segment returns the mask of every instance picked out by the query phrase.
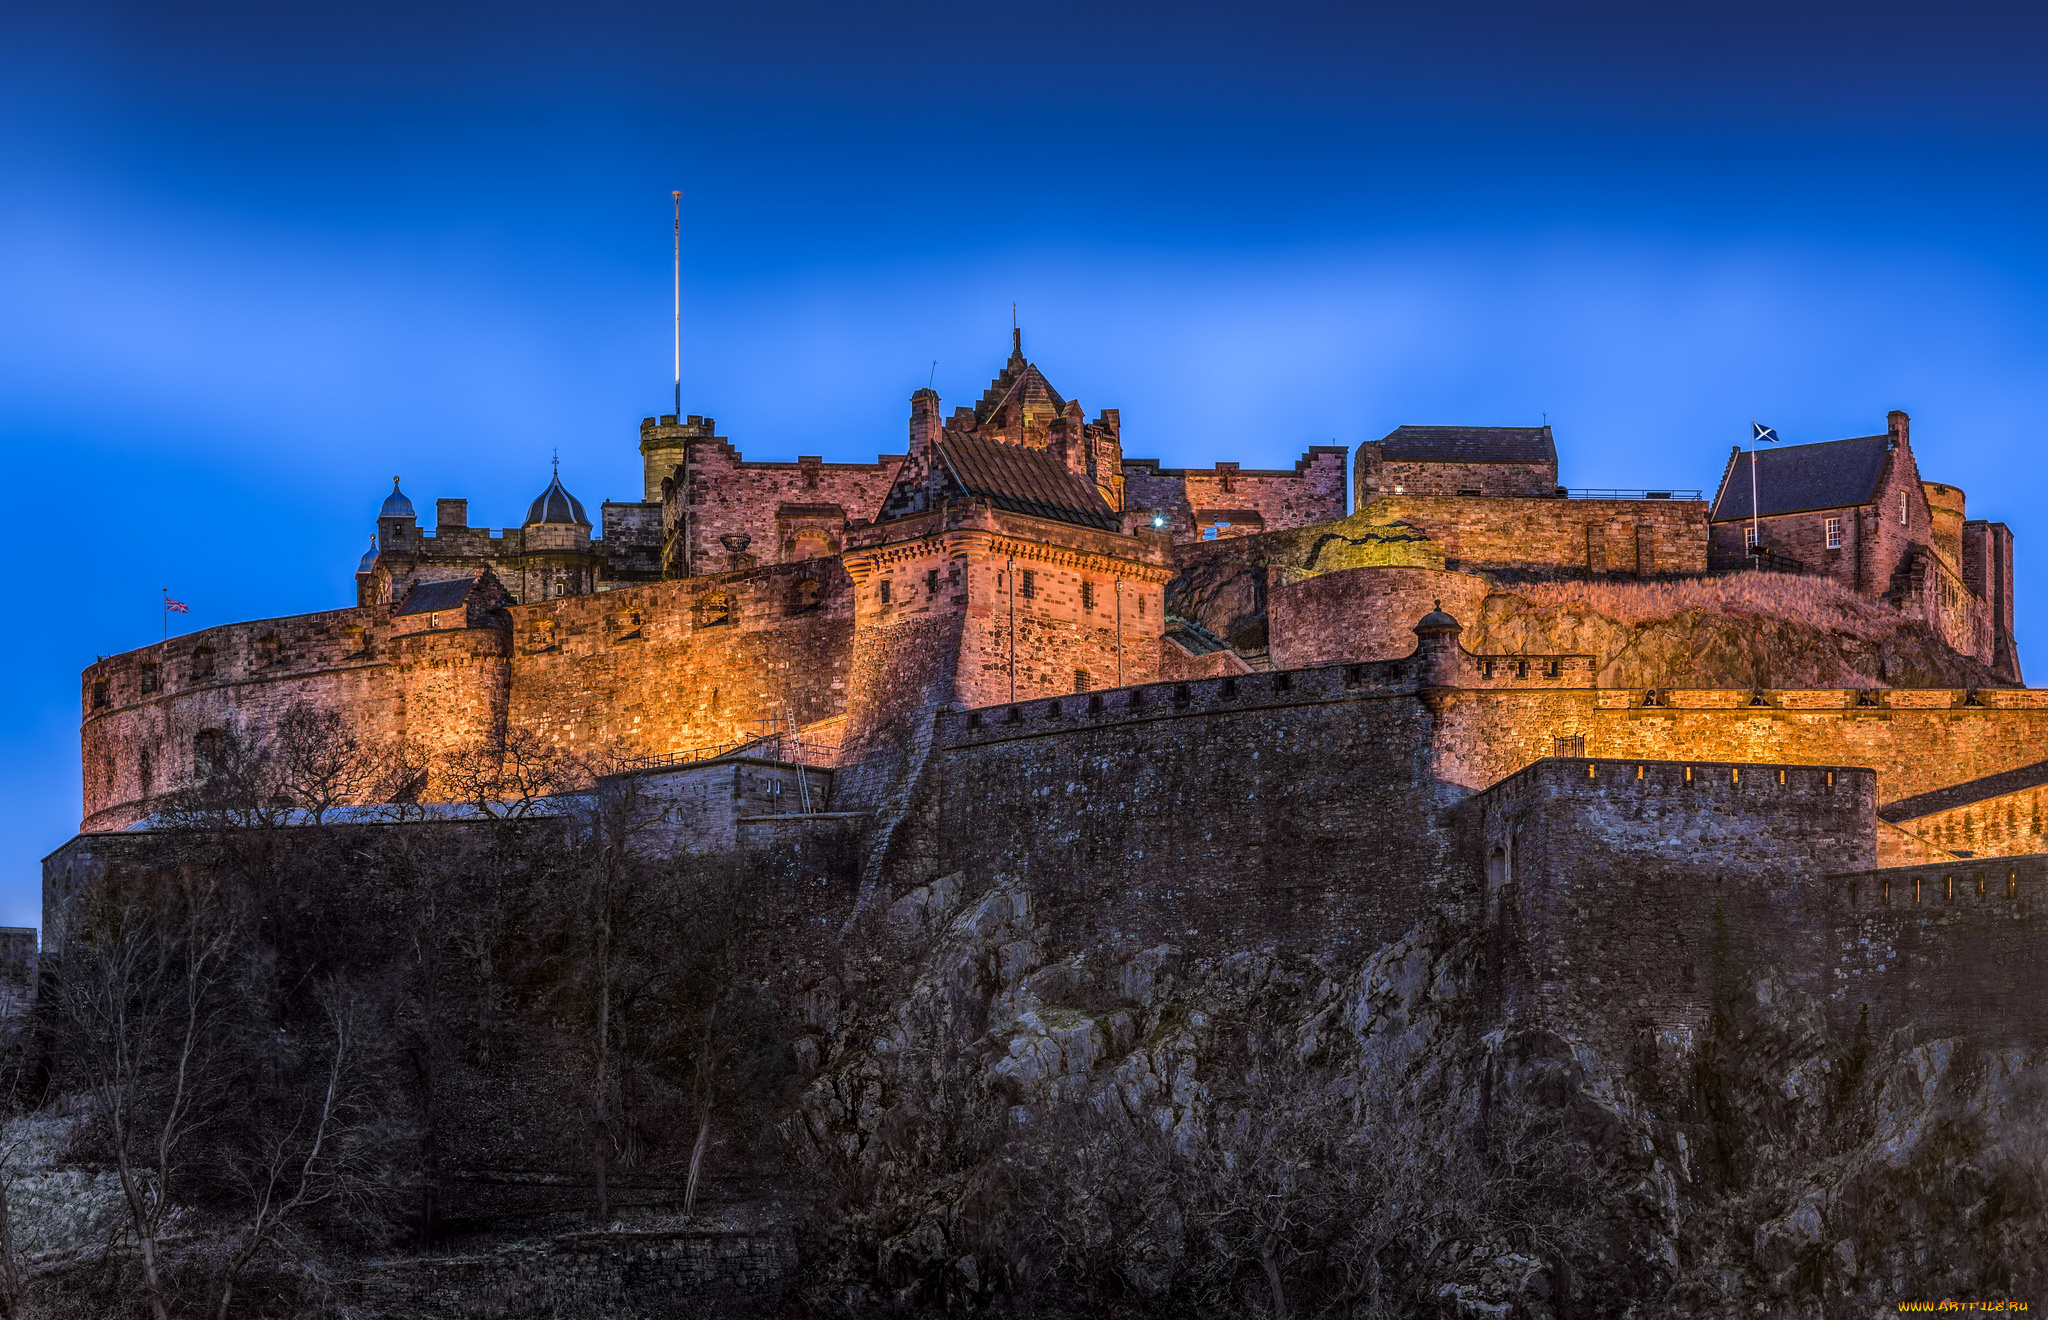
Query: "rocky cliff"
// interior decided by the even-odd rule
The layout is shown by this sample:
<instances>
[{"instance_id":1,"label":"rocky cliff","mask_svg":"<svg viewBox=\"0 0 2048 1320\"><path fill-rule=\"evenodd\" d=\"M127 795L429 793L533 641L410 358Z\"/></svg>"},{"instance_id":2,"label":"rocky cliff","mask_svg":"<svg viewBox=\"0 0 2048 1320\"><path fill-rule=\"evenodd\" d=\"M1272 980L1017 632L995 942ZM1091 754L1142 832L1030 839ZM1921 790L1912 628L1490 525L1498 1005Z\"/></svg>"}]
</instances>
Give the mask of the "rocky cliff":
<instances>
[{"instance_id":1,"label":"rocky cliff","mask_svg":"<svg viewBox=\"0 0 2048 1320\"><path fill-rule=\"evenodd\" d=\"M965 895L956 877L919 889L894 906L895 975L823 988L800 1053L815 1071L788 1130L819 1195L808 1305L833 1313L1023 1308L1035 1314L1452 1316L1865 1315L1908 1299L2048 1297L2048 1271L2028 1245L2048 1234L2044 1074L2035 1056L1940 1039L1831 1039L1811 1003L1730 969L1708 1038L1677 1054L1646 1040L1636 1058L1608 1058L1565 1027L1502 1012L1485 938L1435 919L1355 962L1253 949L1194 957L1167 945L1126 952L1065 941L1019 886Z\"/></svg>"}]
</instances>

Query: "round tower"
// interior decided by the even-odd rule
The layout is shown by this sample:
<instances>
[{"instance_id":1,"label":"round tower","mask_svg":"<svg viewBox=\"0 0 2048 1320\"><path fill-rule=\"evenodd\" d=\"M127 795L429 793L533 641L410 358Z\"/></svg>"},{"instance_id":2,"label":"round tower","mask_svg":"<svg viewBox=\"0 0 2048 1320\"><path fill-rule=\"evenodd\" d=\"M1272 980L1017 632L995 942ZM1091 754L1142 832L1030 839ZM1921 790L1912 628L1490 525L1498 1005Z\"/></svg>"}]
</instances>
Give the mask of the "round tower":
<instances>
[{"instance_id":1,"label":"round tower","mask_svg":"<svg viewBox=\"0 0 2048 1320\"><path fill-rule=\"evenodd\" d=\"M521 549L517 570L517 593L521 603L590 593L595 590L596 558L591 542L591 525L580 502L560 483L558 465L549 485L531 504L521 529Z\"/></svg>"},{"instance_id":2,"label":"round tower","mask_svg":"<svg viewBox=\"0 0 2048 1320\"><path fill-rule=\"evenodd\" d=\"M1414 628L1418 640L1415 654L1418 685L1426 695L1433 691L1456 687L1458 677L1461 627L1455 618L1441 609L1442 601L1437 599L1431 612L1423 616Z\"/></svg>"}]
</instances>

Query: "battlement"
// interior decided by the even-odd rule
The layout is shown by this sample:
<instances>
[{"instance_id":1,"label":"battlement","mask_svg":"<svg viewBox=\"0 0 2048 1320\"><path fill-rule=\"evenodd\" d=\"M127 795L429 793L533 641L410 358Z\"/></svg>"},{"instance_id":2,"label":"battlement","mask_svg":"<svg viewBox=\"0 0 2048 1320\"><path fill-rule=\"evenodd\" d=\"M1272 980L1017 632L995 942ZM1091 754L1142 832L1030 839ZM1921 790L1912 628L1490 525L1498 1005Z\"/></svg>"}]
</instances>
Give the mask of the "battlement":
<instances>
[{"instance_id":1,"label":"battlement","mask_svg":"<svg viewBox=\"0 0 2048 1320\"><path fill-rule=\"evenodd\" d=\"M1252 711L1311 706L1415 692L1416 665L1406 659L1326 667L1152 683L962 710L942 709L938 714L937 741L945 746L958 747L1224 711Z\"/></svg>"},{"instance_id":2,"label":"battlement","mask_svg":"<svg viewBox=\"0 0 2048 1320\"><path fill-rule=\"evenodd\" d=\"M1484 790L1473 803L1478 810L1492 810L1491 803L1508 804L1539 795L1645 802L1681 793L1689 804L1711 799L1744 805L1747 809L1782 806L1819 796L1841 800L1857 811L1861 802L1874 804L1876 773L1867 767L1701 761L1660 761L1608 758L1549 757L1540 759Z\"/></svg>"},{"instance_id":3,"label":"battlement","mask_svg":"<svg viewBox=\"0 0 2048 1320\"><path fill-rule=\"evenodd\" d=\"M1960 915L1966 913L2013 916L2048 912L2048 854L1962 859L1912 866L1840 872L1827 876L1832 904L1842 911L1880 914L1895 907L1904 915Z\"/></svg>"}]
</instances>

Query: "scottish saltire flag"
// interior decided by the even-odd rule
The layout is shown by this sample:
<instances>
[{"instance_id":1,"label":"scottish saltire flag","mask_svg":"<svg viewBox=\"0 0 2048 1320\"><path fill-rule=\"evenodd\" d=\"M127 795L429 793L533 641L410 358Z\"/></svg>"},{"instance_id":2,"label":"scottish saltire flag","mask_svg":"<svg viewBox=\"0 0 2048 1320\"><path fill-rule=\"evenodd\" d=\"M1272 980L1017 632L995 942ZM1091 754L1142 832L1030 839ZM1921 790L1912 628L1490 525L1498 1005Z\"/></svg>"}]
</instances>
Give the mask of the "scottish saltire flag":
<instances>
[{"instance_id":1,"label":"scottish saltire flag","mask_svg":"<svg viewBox=\"0 0 2048 1320\"><path fill-rule=\"evenodd\" d=\"M1776 442L1779 438L1774 429L1752 421L1753 433L1753 444L1760 442Z\"/></svg>"}]
</instances>

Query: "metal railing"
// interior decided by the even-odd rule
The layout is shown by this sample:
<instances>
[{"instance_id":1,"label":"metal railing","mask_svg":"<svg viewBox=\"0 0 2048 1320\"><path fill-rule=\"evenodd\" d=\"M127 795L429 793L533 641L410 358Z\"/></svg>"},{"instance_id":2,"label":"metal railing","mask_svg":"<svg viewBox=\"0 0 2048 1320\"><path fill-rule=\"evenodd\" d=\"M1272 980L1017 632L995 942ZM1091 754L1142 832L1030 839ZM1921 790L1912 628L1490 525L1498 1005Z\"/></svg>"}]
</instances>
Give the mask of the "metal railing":
<instances>
[{"instance_id":1,"label":"metal railing","mask_svg":"<svg viewBox=\"0 0 2048 1320\"><path fill-rule=\"evenodd\" d=\"M620 759L620 769L650 769L709 762L740 755L750 755L797 765L829 766L835 762L841 744L787 728L781 720L771 718L758 722L756 727L765 729L745 738L647 757Z\"/></svg>"},{"instance_id":2,"label":"metal railing","mask_svg":"<svg viewBox=\"0 0 2048 1320\"><path fill-rule=\"evenodd\" d=\"M1677 489L1567 488L1567 498L1578 499L1626 500L1678 500L1701 501L1704 493L1698 489Z\"/></svg>"}]
</instances>

